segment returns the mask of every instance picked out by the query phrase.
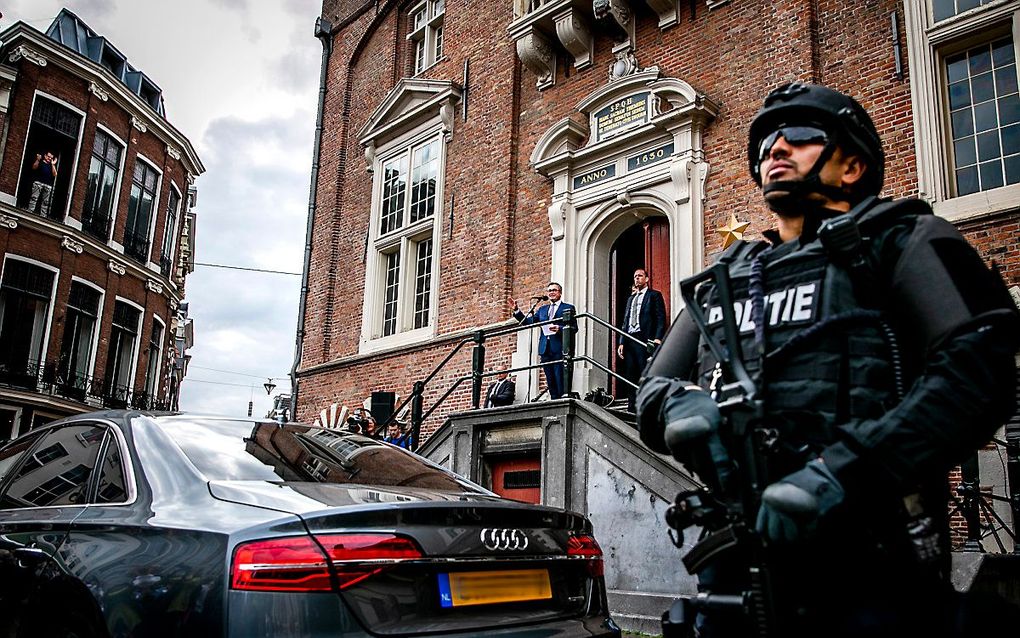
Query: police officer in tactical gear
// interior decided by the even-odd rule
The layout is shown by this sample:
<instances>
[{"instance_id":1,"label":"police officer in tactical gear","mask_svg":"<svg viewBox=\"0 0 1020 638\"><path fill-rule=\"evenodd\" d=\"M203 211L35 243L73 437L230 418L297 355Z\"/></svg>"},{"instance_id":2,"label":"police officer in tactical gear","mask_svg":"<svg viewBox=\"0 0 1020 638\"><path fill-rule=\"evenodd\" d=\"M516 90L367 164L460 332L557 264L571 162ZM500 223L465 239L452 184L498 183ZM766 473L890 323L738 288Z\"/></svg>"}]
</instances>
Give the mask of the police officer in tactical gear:
<instances>
[{"instance_id":1,"label":"police officer in tactical gear","mask_svg":"<svg viewBox=\"0 0 1020 638\"><path fill-rule=\"evenodd\" d=\"M721 308L719 286L707 281L695 293L709 335L701 334L685 310L644 372L637 405L641 438L653 451L672 455L700 477L714 494L734 494L751 469L740 455L738 434L720 407L720 363L706 343L708 336L721 339L726 314L738 325L743 364L756 383L766 437L755 437L752 454L765 473L753 511L741 513L757 550L741 545L720 553L698 573L699 588L720 594L747 592L750 556L759 551L771 567L770 584L783 636L967 636L982 632L981 622L998 622L979 601L954 594L949 583L948 472L985 443L1013 412L1018 325L1016 311L1003 284L951 224L936 216L923 201L879 199L885 171L881 140L869 115L853 98L826 87L793 82L771 91L751 125L748 146L750 170L776 220L763 241L735 243L718 258L730 275L733 308ZM749 636L749 620L736 614L702 609L697 622L701 636ZM715 530L704 522L709 539Z\"/></svg>"}]
</instances>

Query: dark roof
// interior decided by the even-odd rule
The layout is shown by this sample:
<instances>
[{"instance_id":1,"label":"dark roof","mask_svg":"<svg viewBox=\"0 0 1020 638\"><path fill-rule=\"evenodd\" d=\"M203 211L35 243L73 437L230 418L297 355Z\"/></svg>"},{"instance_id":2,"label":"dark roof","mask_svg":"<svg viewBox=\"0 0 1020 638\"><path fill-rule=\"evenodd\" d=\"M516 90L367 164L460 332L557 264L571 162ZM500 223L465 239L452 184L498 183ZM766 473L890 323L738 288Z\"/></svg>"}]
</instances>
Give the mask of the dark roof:
<instances>
[{"instance_id":1,"label":"dark roof","mask_svg":"<svg viewBox=\"0 0 1020 638\"><path fill-rule=\"evenodd\" d=\"M46 36L64 45L104 67L165 119L164 103L161 90L145 73L131 65L124 54L119 51L108 39L92 30L88 25L72 12L64 7L56 17L46 32Z\"/></svg>"}]
</instances>

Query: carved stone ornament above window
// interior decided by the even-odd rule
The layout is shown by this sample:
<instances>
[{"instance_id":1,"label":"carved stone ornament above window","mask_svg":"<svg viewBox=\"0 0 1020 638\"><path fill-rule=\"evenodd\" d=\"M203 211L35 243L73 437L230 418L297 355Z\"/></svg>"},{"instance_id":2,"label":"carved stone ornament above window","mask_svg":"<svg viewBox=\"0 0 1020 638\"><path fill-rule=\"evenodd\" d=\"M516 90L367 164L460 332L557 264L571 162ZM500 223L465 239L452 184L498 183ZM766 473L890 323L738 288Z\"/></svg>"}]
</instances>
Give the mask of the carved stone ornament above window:
<instances>
[{"instance_id":1,"label":"carved stone ornament above window","mask_svg":"<svg viewBox=\"0 0 1020 638\"><path fill-rule=\"evenodd\" d=\"M166 150L167 154L172 158L179 161L181 158L181 154L179 150L173 146L167 145Z\"/></svg>"},{"instance_id":2,"label":"carved stone ornament above window","mask_svg":"<svg viewBox=\"0 0 1020 638\"><path fill-rule=\"evenodd\" d=\"M612 81L628 76L641 70L633 50L628 48L617 53L616 58L610 67L609 78Z\"/></svg>"},{"instance_id":3,"label":"carved stone ornament above window","mask_svg":"<svg viewBox=\"0 0 1020 638\"><path fill-rule=\"evenodd\" d=\"M76 254L82 254L84 250L84 244L66 235L62 237L61 243L62 247Z\"/></svg>"},{"instance_id":4,"label":"carved stone ornament above window","mask_svg":"<svg viewBox=\"0 0 1020 638\"><path fill-rule=\"evenodd\" d=\"M659 68L652 67L615 80L596 90L578 104L577 110L588 117L588 128L567 117L549 128L536 145L529 161L538 173L551 177L569 168L588 165L601 166L600 157L611 158L619 156L621 150L674 131L686 131L668 152L676 160L699 162L705 160L700 145L700 130L718 115L719 105L684 81L674 78L661 78ZM636 161L636 167L643 165L641 161Z\"/></svg>"},{"instance_id":5,"label":"carved stone ornament above window","mask_svg":"<svg viewBox=\"0 0 1020 638\"><path fill-rule=\"evenodd\" d=\"M108 263L108 269L113 273L117 275L122 276L126 274L126 267L116 261L111 259Z\"/></svg>"},{"instance_id":6,"label":"carved stone ornament above window","mask_svg":"<svg viewBox=\"0 0 1020 638\"><path fill-rule=\"evenodd\" d=\"M400 80L378 106L359 135L359 142L365 150L366 170L372 172L377 148L383 147L390 141L411 130L436 118L441 122L441 129L446 143L452 139L455 123L456 105L461 102L462 88L453 82L412 78L405 78Z\"/></svg>"},{"instance_id":7,"label":"carved stone ornament above window","mask_svg":"<svg viewBox=\"0 0 1020 638\"><path fill-rule=\"evenodd\" d=\"M4 226L11 230L17 229L18 224L18 220L14 217L6 215L0 214L0 226Z\"/></svg>"},{"instance_id":8,"label":"carved stone ornament above window","mask_svg":"<svg viewBox=\"0 0 1020 638\"><path fill-rule=\"evenodd\" d=\"M47 60L44 56L25 46L19 46L12 50L9 56L9 62L17 62L22 59L42 67L47 66Z\"/></svg>"},{"instance_id":9,"label":"carved stone ornament above window","mask_svg":"<svg viewBox=\"0 0 1020 638\"><path fill-rule=\"evenodd\" d=\"M143 133L147 133L147 127L144 122L137 118L133 116L131 118L131 124L134 128Z\"/></svg>"},{"instance_id":10,"label":"carved stone ornament above window","mask_svg":"<svg viewBox=\"0 0 1020 638\"><path fill-rule=\"evenodd\" d=\"M163 285L159 282L153 279L146 279L146 286L147 290L157 294L163 294L164 289Z\"/></svg>"},{"instance_id":11,"label":"carved stone ornament above window","mask_svg":"<svg viewBox=\"0 0 1020 638\"><path fill-rule=\"evenodd\" d=\"M108 101L109 97L109 93L103 89L97 84L94 82L90 82L88 89L90 93L94 94L99 100L104 102Z\"/></svg>"}]
</instances>

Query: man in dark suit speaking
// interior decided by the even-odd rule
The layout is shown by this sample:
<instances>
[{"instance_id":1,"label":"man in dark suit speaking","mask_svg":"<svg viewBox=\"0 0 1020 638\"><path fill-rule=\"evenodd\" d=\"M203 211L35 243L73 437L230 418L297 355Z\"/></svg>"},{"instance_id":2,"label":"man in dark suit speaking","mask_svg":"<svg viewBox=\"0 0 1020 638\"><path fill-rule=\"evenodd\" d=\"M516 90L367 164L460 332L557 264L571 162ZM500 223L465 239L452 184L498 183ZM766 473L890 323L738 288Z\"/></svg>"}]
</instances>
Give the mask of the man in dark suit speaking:
<instances>
[{"instance_id":1,"label":"man in dark suit speaking","mask_svg":"<svg viewBox=\"0 0 1020 638\"><path fill-rule=\"evenodd\" d=\"M565 311L570 310L576 315L575 307L562 301L562 288L559 283L551 282L547 285L547 296L543 296L549 303L541 306L532 314L526 315L521 311L516 299L508 299L514 317L521 325L525 325L562 317ZM564 323L555 323L541 327L539 346L540 361L544 363L561 360L563 356L562 345L562 331ZM570 390L564 386L563 363L555 363L543 366L549 392L551 399L558 399ZM576 321L571 321L570 325L576 329Z\"/></svg>"},{"instance_id":2,"label":"man in dark suit speaking","mask_svg":"<svg viewBox=\"0 0 1020 638\"><path fill-rule=\"evenodd\" d=\"M650 341L660 345L666 328L666 314L664 300L661 293L648 286L649 280L646 269L640 268L633 273L633 291L626 303L624 319L621 329L643 343L639 344L622 336L618 338L617 356L623 360L622 373L625 378L637 384L649 356L648 349L644 344ZM634 389L620 384L624 387L628 402L628 409L634 412Z\"/></svg>"}]
</instances>

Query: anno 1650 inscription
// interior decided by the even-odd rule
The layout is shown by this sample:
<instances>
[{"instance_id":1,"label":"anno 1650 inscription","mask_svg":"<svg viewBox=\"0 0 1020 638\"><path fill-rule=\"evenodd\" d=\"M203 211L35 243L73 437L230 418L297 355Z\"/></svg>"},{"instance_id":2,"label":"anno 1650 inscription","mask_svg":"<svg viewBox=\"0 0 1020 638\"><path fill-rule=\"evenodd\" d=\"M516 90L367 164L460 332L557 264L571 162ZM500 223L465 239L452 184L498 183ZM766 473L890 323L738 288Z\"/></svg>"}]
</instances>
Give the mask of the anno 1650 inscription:
<instances>
[{"instance_id":1,"label":"anno 1650 inscription","mask_svg":"<svg viewBox=\"0 0 1020 638\"><path fill-rule=\"evenodd\" d=\"M648 120L648 92L643 92L618 100L598 111L593 116L596 139L600 141L644 123Z\"/></svg>"}]
</instances>

